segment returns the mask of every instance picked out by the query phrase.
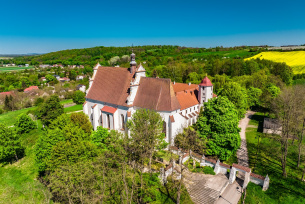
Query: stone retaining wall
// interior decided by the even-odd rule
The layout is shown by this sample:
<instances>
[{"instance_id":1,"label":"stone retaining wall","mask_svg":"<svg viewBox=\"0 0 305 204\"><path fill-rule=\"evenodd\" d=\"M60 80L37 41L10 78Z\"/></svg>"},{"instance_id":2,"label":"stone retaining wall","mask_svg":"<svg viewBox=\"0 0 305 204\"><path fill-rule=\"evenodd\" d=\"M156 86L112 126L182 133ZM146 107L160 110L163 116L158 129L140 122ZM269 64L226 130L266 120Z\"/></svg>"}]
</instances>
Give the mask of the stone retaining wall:
<instances>
[{"instance_id":1,"label":"stone retaining wall","mask_svg":"<svg viewBox=\"0 0 305 204\"><path fill-rule=\"evenodd\" d=\"M229 169L230 171L230 176L229 180L232 184L235 180L237 171L240 171L245 173L245 177L243 187L245 189L250 181L258 185L262 186L264 191L268 189L269 185L269 179L268 174L266 177L256 174L252 173L250 168L234 163L233 162L232 166L223 163L218 159L217 161L213 159L205 157L204 155L200 155L191 151L190 150L191 154L185 152L182 157L181 156L179 160L183 163L185 162L191 157L196 161L200 163L200 166L209 166L213 168L215 173L227 174ZM164 173L165 177L165 178L173 172L175 167L171 164L166 168ZM176 147L170 147L170 151L180 156L183 153Z\"/></svg>"}]
</instances>

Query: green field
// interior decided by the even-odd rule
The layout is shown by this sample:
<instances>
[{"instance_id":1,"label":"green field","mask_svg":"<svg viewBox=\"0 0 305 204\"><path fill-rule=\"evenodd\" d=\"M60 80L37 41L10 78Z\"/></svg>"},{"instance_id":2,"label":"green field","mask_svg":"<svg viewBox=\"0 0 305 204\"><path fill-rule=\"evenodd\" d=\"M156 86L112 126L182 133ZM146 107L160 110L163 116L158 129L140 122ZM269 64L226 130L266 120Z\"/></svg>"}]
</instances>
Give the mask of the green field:
<instances>
[{"instance_id":1,"label":"green field","mask_svg":"<svg viewBox=\"0 0 305 204\"><path fill-rule=\"evenodd\" d=\"M269 135L265 136L262 132L263 119L264 117L262 113L258 113L253 116L249 124L252 125L258 125L258 128L247 128L246 135L249 159L249 165L252 169L252 172L265 176L268 174L270 178L270 186L268 190L264 192L260 186L250 183L247 188L246 203L253 204L259 203L264 204L264 203L269 204L300 203L304 203L305 197L305 183L300 181L302 173L302 168L304 168L304 163L301 164L301 168L297 168L297 150L296 143L290 146L288 152L287 165L286 169L288 173L288 178L282 177L280 157L281 156L280 149L280 144L279 140ZM304 158L302 158L302 162L304 162Z\"/></svg>"},{"instance_id":2,"label":"green field","mask_svg":"<svg viewBox=\"0 0 305 204\"><path fill-rule=\"evenodd\" d=\"M30 67L0 67L0 72L4 72L17 71L28 69L31 69L35 67L31 66L28 66Z\"/></svg>"},{"instance_id":3,"label":"green field","mask_svg":"<svg viewBox=\"0 0 305 204\"><path fill-rule=\"evenodd\" d=\"M42 125L40 121L38 122L39 129L33 130L29 133L21 135L22 139L21 138L22 144L25 148L25 156L17 162L3 166L0 166L0 203L51 203L51 194L46 186L42 184L38 179L37 181L38 174L38 170L35 164L35 157L33 149L37 139L45 131L41 130Z\"/></svg>"},{"instance_id":4,"label":"green field","mask_svg":"<svg viewBox=\"0 0 305 204\"><path fill-rule=\"evenodd\" d=\"M76 105L65 108L65 113L69 113L77 111L83 110L83 107L81 103L80 105Z\"/></svg>"},{"instance_id":5,"label":"green field","mask_svg":"<svg viewBox=\"0 0 305 204\"><path fill-rule=\"evenodd\" d=\"M241 50L236 50L226 51L222 51L214 52L216 51L211 52L195 53L190 54L191 56L198 57L202 57L210 55L216 55L228 58L241 58L250 57L255 55L259 52L249 52L249 50L248 49L245 49Z\"/></svg>"},{"instance_id":6,"label":"green field","mask_svg":"<svg viewBox=\"0 0 305 204\"><path fill-rule=\"evenodd\" d=\"M26 113L31 110L33 110L37 107L30 107L32 108L28 108L14 111L7 112L0 115L0 123L4 123L8 126L10 126L14 125L15 122L17 117L21 114L24 113ZM65 112L67 113L76 111L81 110L82 110L82 105L76 105L69 107L65 108ZM59 103L64 104L73 103L72 99L67 99L69 100L64 100Z\"/></svg>"}]
</instances>

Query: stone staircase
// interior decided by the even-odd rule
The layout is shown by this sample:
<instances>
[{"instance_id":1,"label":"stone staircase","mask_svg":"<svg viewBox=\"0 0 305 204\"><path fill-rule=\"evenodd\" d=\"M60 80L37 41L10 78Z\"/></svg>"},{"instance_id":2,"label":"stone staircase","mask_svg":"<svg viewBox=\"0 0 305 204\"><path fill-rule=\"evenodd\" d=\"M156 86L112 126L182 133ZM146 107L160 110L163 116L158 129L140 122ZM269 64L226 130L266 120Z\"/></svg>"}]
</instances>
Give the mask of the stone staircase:
<instances>
[{"instance_id":1,"label":"stone staircase","mask_svg":"<svg viewBox=\"0 0 305 204\"><path fill-rule=\"evenodd\" d=\"M189 172L190 171L186 171L183 173L184 179L183 177L183 182L187 189L192 200L195 204L212 204L216 202L216 201L229 184L227 177L221 174L215 175L216 176Z\"/></svg>"}]
</instances>

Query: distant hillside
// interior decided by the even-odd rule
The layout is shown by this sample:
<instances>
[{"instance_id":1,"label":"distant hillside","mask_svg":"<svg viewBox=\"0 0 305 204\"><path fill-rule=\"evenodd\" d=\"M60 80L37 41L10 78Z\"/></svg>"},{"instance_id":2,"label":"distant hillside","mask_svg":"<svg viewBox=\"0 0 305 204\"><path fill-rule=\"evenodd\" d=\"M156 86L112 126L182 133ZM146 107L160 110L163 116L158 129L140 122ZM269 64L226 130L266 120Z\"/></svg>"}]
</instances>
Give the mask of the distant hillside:
<instances>
[{"instance_id":1,"label":"distant hillside","mask_svg":"<svg viewBox=\"0 0 305 204\"><path fill-rule=\"evenodd\" d=\"M296 51L282 52L273 51L269 52L262 52L252 57L248 58L249 59L255 59L257 58L269 60L277 62L284 62L288 65L293 69L294 74L300 74L305 73L305 51Z\"/></svg>"},{"instance_id":2,"label":"distant hillside","mask_svg":"<svg viewBox=\"0 0 305 204\"><path fill-rule=\"evenodd\" d=\"M66 50L44 54L37 56L24 56L13 59L15 64L23 64L28 63L33 65L40 64L54 64L73 65L71 64L80 65L80 64L93 66L96 62L100 62L103 65L108 66L110 58L117 56L121 57L124 55L130 55L133 50L136 55L137 61L147 61L148 65L152 66L159 65L159 62L169 58L179 61L186 58L190 59L205 58L209 58L213 56L217 58L227 57L232 58L242 58L251 56L257 53L251 49L251 53L249 48L245 47L224 48L220 47L214 48L194 48L174 46L164 46L148 46L126 47L100 47Z\"/></svg>"}]
</instances>

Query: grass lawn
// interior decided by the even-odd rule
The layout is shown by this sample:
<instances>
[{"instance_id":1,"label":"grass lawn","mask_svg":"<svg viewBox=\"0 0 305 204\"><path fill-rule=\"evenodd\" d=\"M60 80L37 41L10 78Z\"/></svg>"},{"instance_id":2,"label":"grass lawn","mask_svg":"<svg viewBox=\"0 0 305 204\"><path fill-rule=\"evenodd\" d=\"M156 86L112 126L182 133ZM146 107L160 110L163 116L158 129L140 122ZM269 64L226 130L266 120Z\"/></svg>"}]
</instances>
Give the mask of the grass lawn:
<instances>
[{"instance_id":1,"label":"grass lawn","mask_svg":"<svg viewBox=\"0 0 305 204\"><path fill-rule=\"evenodd\" d=\"M69 113L77 111L83 110L83 108L82 104L78 104L80 105L76 105L68 107L64 109L65 111L65 113Z\"/></svg>"},{"instance_id":2,"label":"grass lawn","mask_svg":"<svg viewBox=\"0 0 305 204\"><path fill-rule=\"evenodd\" d=\"M29 107L31 108L27 108L14 111L7 112L0 115L0 123L3 123L7 125L7 126L11 126L14 125L15 122L17 117L21 114L24 113L26 113L31 110L33 110L37 107Z\"/></svg>"},{"instance_id":3,"label":"grass lawn","mask_svg":"<svg viewBox=\"0 0 305 204\"><path fill-rule=\"evenodd\" d=\"M31 66L28 66L30 67L0 67L0 72L4 72L17 71L28 69L31 69L35 67Z\"/></svg>"},{"instance_id":4,"label":"grass lawn","mask_svg":"<svg viewBox=\"0 0 305 204\"><path fill-rule=\"evenodd\" d=\"M33 149L37 139L43 132L41 129L41 123L39 120L39 129L32 130L30 133L21 135L22 139L22 144L25 148L25 156L17 162L3 166L0 166L0 203L53 203L50 201L51 195L48 189L41 183L37 180L38 174L38 170L35 164L34 152Z\"/></svg>"},{"instance_id":5,"label":"grass lawn","mask_svg":"<svg viewBox=\"0 0 305 204\"><path fill-rule=\"evenodd\" d=\"M262 113L258 113L253 116L250 122L251 125L258 125L258 128L247 128L246 133L249 160L249 164L252 169L252 172L265 176L268 174L270 178L270 187L266 192L262 191L262 187L254 184L250 183L247 189L246 203L284 203L305 203L305 182L301 182L300 180L302 173L302 169L297 167L297 151L296 144L289 146L288 152L287 165L286 169L288 173L288 178L282 177L281 163L280 156L281 156L280 149L280 144L277 137L263 134L262 131L263 119L264 117ZM300 167L304 168L304 163ZM303 163L305 158L302 158Z\"/></svg>"},{"instance_id":6,"label":"grass lawn","mask_svg":"<svg viewBox=\"0 0 305 204\"><path fill-rule=\"evenodd\" d=\"M26 113L31 110L33 110L37 107L32 107L30 108L22 109L14 111L7 112L0 115L0 123L4 123L8 126L10 126L14 125L15 122L17 117L21 114L24 113ZM65 112L67 113L76 111L81 110L82 110L82 105L77 105L73 106L70 107L66 108L65 107ZM64 100L59 103L63 104L73 103L72 99L67 99L69 100Z\"/></svg>"}]
</instances>

